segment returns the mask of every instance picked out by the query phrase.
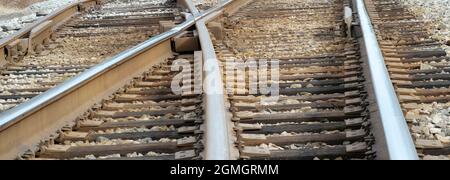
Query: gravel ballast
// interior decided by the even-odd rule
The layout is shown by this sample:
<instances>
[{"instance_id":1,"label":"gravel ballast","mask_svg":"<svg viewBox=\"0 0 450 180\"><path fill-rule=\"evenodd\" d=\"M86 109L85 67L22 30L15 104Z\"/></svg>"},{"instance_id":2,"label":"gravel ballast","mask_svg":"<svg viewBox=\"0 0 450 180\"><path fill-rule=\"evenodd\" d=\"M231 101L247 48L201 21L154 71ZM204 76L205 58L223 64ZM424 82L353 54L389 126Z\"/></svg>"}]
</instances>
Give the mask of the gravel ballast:
<instances>
[{"instance_id":1,"label":"gravel ballast","mask_svg":"<svg viewBox=\"0 0 450 180\"><path fill-rule=\"evenodd\" d=\"M61 7L76 1L78 0L46 0L48 1L39 2L32 4L26 8L20 9L16 9L13 11L7 11L9 12L4 11L4 13L0 13L0 39L4 38L7 36L12 34L30 24L34 22L41 17L54 11ZM9 9L14 7L0 6L4 9Z\"/></svg>"},{"instance_id":2,"label":"gravel ballast","mask_svg":"<svg viewBox=\"0 0 450 180\"><path fill-rule=\"evenodd\" d=\"M444 48L446 48L448 53L450 53L450 0L400 0L399 2L406 6L412 12L422 20L431 22L432 26L430 30L433 35L433 38L437 39L444 42L448 46Z\"/></svg>"}]
</instances>

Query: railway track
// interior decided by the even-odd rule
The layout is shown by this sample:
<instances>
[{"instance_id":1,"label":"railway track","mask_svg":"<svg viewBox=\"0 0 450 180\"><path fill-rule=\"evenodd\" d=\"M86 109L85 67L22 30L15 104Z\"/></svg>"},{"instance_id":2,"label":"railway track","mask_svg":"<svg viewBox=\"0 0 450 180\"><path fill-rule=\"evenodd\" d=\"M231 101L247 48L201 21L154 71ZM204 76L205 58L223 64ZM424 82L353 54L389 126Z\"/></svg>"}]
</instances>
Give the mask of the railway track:
<instances>
[{"instance_id":1,"label":"railway track","mask_svg":"<svg viewBox=\"0 0 450 180\"><path fill-rule=\"evenodd\" d=\"M0 112L10 109L52 88L68 79L117 54L147 39L160 33L160 21L172 21L176 24L182 23L182 18L180 14L180 10L177 6L175 1L137 1L113 0L93 9L74 16L55 31L50 38L45 39L43 43L32 47L27 50L20 47L15 48L11 48L9 52L12 57L8 63L1 68L0 73ZM22 43L17 40L11 44Z\"/></svg>"},{"instance_id":2,"label":"railway track","mask_svg":"<svg viewBox=\"0 0 450 180\"><path fill-rule=\"evenodd\" d=\"M194 61L201 61L201 55L194 58L194 54L184 54L172 58L144 73L142 77L135 78L130 84L114 94L112 98L103 101L77 120L74 126L69 125L61 130L59 137L45 142L36 153L26 154L21 158L32 159L106 159L131 160L164 160L187 159L200 159L199 154L202 150L200 126L203 122L202 116L203 112L201 106L202 96L192 93L174 94L170 88L172 79L178 72L171 70L171 65L178 60L188 61L193 72L194 68ZM194 84L194 79L184 80L183 85Z\"/></svg>"},{"instance_id":3,"label":"railway track","mask_svg":"<svg viewBox=\"0 0 450 180\"><path fill-rule=\"evenodd\" d=\"M225 19L225 37L223 41L216 40L215 44L217 53L224 67L238 59L246 62L253 59L258 63L264 60L274 61L279 60L280 73L278 82L270 82L279 84L280 97L278 102L265 103L260 101L266 94L251 94L250 87L257 84L248 84L243 91L239 83L249 83L251 76L258 76L258 72L250 71L246 73L246 81L235 81L224 76L232 112L235 125L238 147L240 151L240 158L247 159L374 159L374 153L370 148L374 141L370 134L366 100L367 94L364 85L365 81L360 53L359 44L355 38L347 38L344 22L344 5L349 6L348 2L343 0L321 1L309 1L279 0L271 1L255 0L234 15ZM233 74L234 70L227 69L226 73ZM258 88L264 87L258 84Z\"/></svg>"},{"instance_id":4,"label":"railway track","mask_svg":"<svg viewBox=\"0 0 450 180\"><path fill-rule=\"evenodd\" d=\"M450 133L449 135L450 106L449 102L450 98L450 68L449 57L444 48L446 42L441 42L433 38L433 34L430 31L432 22L420 20L397 1L389 0L376 0L378 1L366 0L368 10L374 24L374 28L378 35L379 42L389 71L410 128L415 144L422 159L449 159L450 151Z\"/></svg>"},{"instance_id":5,"label":"railway track","mask_svg":"<svg viewBox=\"0 0 450 180\"><path fill-rule=\"evenodd\" d=\"M197 9L201 11L203 10L203 11L211 8L217 6L217 4L221 1L217 0L194 0L192 1L194 5L195 5Z\"/></svg>"},{"instance_id":6,"label":"railway track","mask_svg":"<svg viewBox=\"0 0 450 180\"><path fill-rule=\"evenodd\" d=\"M360 10L360 0L357 7L349 0L272 0L233 0L199 12L191 0L178 2L182 8L189 9L190 15L185 14L171 1L162 4L146 1L111 1L73 18L55 31L50 40L44 39L41 45L31 43L32 51L24 51L17 45L17 56L10 56L12 52L7 46L8 57L13 63L7 64L1 73L5 84L19 83L20 87L5 86L0 97L19 101L1 100L4 109L14 108L0 114L0 158L36 160L45 159L115 159L124 160L273 159L330 160L417 159L416 153L403 117L388 76L383 70L374 68L373 47L367 42L376 43L367 31L367 16L358 11L360 18L350 17L356 24L354 34L347 29L348 7ZM386 3L371 4L367 1L369 13L373 17L377 6L386 6ZM177 25L169 30L161 20L173 20ZM398 87L395 73L392 78L397 91L404 92L408 87ZM374 18L375 29L381 39L380 22ZM183 61L189 68L173 68ZM400 93L400 97L403 107L413 107L411 103L405 104ZM175 85L182 85L181 92L173 91ZM203 85L203 92L194 91L199 84ZM266 85L277 90L267 93ZM385 41L381 40L381 47L386 51ZM174 84L173 80L181 77L181 81ZM364 36L359 37L359 25ZM181 14L185 15L185 21L181 22ZM439 68L444 65L428 64ZM423 56L427 53L412 52ZM384 87L381 92L375 87ZM276 98L272 102L268 97Z\"/></svg>"}]
</instances>

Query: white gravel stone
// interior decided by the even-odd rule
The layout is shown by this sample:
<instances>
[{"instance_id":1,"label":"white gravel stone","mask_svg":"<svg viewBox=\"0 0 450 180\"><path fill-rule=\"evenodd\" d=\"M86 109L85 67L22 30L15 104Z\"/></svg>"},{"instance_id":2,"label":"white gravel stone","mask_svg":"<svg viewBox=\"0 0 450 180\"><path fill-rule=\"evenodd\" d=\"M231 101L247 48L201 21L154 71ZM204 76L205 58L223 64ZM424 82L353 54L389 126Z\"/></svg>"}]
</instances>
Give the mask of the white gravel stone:
<instances>
[{"instance_id":1,"label":"white gravel stone","mask_svg":"<svg viewBox=\"0 0 450 180\"><path fill-rule=\"evenodd\" d=\"M435 34L435 38L445 41L450 40L450 0L400 0L400 2L408 7L411 11L422 19L428 21L434 22L433 34Z\"/></svg>"}]
</instances>

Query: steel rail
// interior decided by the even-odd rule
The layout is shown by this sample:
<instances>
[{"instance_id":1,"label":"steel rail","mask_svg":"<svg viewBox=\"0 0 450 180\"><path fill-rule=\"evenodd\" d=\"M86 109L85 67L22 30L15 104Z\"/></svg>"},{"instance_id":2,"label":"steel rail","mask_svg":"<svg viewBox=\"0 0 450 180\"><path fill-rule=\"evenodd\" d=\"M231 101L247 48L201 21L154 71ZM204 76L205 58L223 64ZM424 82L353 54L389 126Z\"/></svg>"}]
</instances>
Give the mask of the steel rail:
<instances>
[{"instance_id":1,"label":"steel rail","mask_svg":"<svg viewBox=\"0 0 450 180\"><path fill-rule=\"evenodd\" d=\"M366 49L368 57L369 67L372 79L379 112L386 140L389 155L391 160L418 160L417 152L415 147L399 102L392 83L380 48L370 19L363 0L357 0L357 8L363 34Z\"/></svg>"},{"instance_id":2,"label":"steel rail","mask_svg":"<svg viewBox=\"0 0 450 180\"><path fill-rule=\"evenodd\" d=\"M218 6L188 19L183 23L168 31L152 38L101 63L48 91L10 110L4 112L0 114L0 132L20 121L31 114L58 100L60 98L69 93L74 91L107 71L116 67L141 53L146 51L169 39L195 25L201 35L200 39L205 61L204 70L206 77L204 86L206 97L206 122L207 128L210 133L206 135L206 159L230 159L228 136L225 131L227 126L225 113L223 92L223 83L215 54L211 50L212 45L205 24L211 16L214 16L221 11L228 5L234 1L230 0L222 3ZM397 160L414 160L418 159L417 153L391 81L369 17L368 16L363 0L357 0L357 7L368 55L369 65L379 110L388 148L390 159ZM208 34L207 38L204 34Z\"/></svg>"},{"instance_id":3,"label":"steel rail","mask_svg":"<svg viewBox=\"0 0 450 180\"><path fill-rule=\"evenodd\" d=\"M11 127L39 112L45 109L45 107L54 104L58 102L66 96L75 92L99 77L113 69L114 69L145 52L150 50L154 47L159 47L159 45L166 42L172 38L195 25L196 23L204 18L221 10L233 1L229 1L226 3L222 4L203 13L194 18L193 16L192 16L184 22L180 24L168 31L154 37L109 59L108 59L78 75L35 97L28 101L4 112L0 113L0 133L6 131ZM215 71L216 76L221 71ZM210 120L214 114L210 114ZM219 159L227 159L227 157ZM222 97L222 101L224 101L223 96Z\"/></svg>"},{"instance_id":4,"label":"steel rail","mask_svg":"<svg viewBox=\"0 0 450 180\"><path fill-rule=\"evenodd\" d=\"M59 85L28 101L0 114L0 132L19 121L25 117L53 102L66 94L75 90L91 80L96 78L99 75L117 66L139 54L151 48L168 39L169 39L193 26L199 20L221 9L219 6L202 14L195 18L191 18L180 24L170 30L159 35L155 36L144 42L113 57L91 68ZM225 7L228 3L222 5Z\"/></svg>"},{"instance_id":5,"label":"steel rail","mask_svg":"<svg viewBox=\"0 0 450 180\"><path fill-rule=\"evenodd\" d=\"M212 18L211 16L220 11L215 11L205 18L198 19L196 23L196 27L199 35L200 43L203 55L203 85L205 104L205 123L206 127L205 134L205 160L231 160L231 149L229 129L228 123L230 122L226 114L227 112L225 104L224 92L225 92L221 71L212 41L208 30L206 26L207 21ZM187 0L187 5L195 18L196 18L200 15L198 10L194 5L191 0ZM223 2L215 9L217 10L222 9L220 5L226 4L232 1L228 1L224 3Z\"/></svg>"},{"instance_id":6,"label":"steel rail","mask_svg":"<svg viewBox=\"0 0 450 180\"><path fill-rule=\"evenodd\" d=\"M24 37L25 36L34 28L45 22L50 20L62 14L69 9L79 6L85 3L94 2L98 3L100 1L96 0L79 0L74 2L73 2L64 6L58 10L47 15L47 16L40 18L35 22L28 25L16 32L2 39L0 39L0 48L5 46L13 41L18 38Z\"/></svg>"},{"instance_id":7,"label":"steel rail","mask_svg":"<svg viewBox=\"0 0 450 180\"><path fill-rule=\"evenodd\" d=\"M51 103L70 92L82 86L91 80L94 79L101 74L108 71L132 58L137 55L148 50L162 42L172 37L194 25L195 21L191 18L183 23L168 31L152 38L136 46L117 55L112 58L101 63L70 79L59 85L14 108L0 114L0 131L2 131L28 115L33 113Z\"/></svg>"}]
</instances>

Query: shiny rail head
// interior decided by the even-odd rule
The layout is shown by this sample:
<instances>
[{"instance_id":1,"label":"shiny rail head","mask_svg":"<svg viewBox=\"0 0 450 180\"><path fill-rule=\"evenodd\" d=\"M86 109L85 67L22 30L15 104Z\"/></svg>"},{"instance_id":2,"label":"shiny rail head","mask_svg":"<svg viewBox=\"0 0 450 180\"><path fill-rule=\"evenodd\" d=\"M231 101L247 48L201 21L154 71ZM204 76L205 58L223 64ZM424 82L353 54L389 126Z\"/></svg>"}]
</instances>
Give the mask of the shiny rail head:
<instances>
[{"instance_id":1,"label":"shiny rail head","mask_svg":"<svg viewBox=\"0 0 450 180\"><path fill-rule=\"evenodd\" d=\"M401 108L384 61L384 59L370 19L363 0L357 0L357 8L365 43L369 63L369 67L372 79L377 102L384 102L382 104L378 103L378 109L381 116L381 119L388 148L390 159L395 160L418 160L418 155Z\"/></svg>"}]
</instances>

